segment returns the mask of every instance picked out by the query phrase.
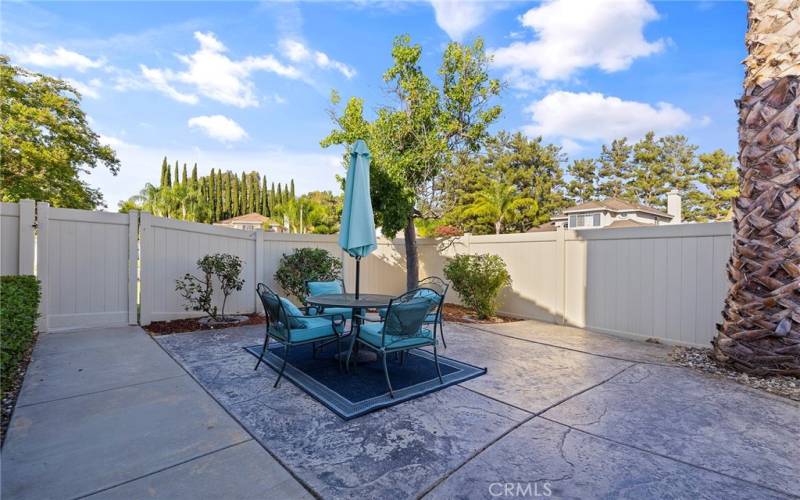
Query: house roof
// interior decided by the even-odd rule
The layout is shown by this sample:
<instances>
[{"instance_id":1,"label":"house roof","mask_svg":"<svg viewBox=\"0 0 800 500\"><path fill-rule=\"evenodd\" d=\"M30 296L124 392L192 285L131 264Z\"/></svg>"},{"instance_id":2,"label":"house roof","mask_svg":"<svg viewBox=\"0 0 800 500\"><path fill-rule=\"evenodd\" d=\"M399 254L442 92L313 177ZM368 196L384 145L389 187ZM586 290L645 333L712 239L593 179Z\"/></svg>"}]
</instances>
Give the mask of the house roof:
<instances>
[{"instance_id":1,"label":"house roof","mask_svg":"<svg viewBox=\"0 0 800 500\"><path fill-rule=\"evenodd\" d=\"M591 201L576 205L566 209L560 214L554 218L564 218L571 213L589 211L601 209L613 212L628 212L635 211L647 213L669 219L672 219L672 215L654 208L636 203L632 203L616 198L606 198L608 199Z\"/></svg>"},{"instance_id":2,"label":"house roof","mask_svg":"<svg viewBox=\"0 0 800 500\"><path fill-rule=\"evenodd\" d=\"M247 214L227 219L219 222L219 224L233 224L238 223L242 224L251 223L261 224L267 222L268 224L272 220L260 214L255 212Z\"/></svg>"},{"instance_id":3,"label":"house roof","mask_svg":"<svg viewBox=\"0 0 800 500\"><path fill-rule=\"evenodd\" d=\"M648 226L652 226L652 224L640 222L634 220L628 219L622 220L617 220L605 227L610 228L620 228L633 227Z\"/></svg>"}]
</instances>

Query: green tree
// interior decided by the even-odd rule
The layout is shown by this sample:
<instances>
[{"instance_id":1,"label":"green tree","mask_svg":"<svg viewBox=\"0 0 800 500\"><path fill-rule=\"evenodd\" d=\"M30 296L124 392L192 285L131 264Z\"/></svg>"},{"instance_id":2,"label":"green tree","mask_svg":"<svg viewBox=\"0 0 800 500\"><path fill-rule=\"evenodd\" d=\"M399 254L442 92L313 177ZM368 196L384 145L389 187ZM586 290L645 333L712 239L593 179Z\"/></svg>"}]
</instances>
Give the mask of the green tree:
<instances>
[{"instance_id":1,"label":"green tree","mask_svg":"<svg viewBox=\"0 0 800 500\"><path fill-rule=\"evenodd\" d=\"M185 163L184 162L183 166L181 182L183 184L188 184L188 177L187 164Z\"/></svg>"},{"instance_id":2,"label":"green tree","mask_svg":"<svg viewBox=\"0 0 800 500\"><path fill-rule=\"evenodd\" d=\"M697 173L696 179L701 188L691 190L686 198L685 208L683 213L686 220L704 222L711 221L730 220L733 216L733 202L739 195L738 174L734 164L735 159L721 150L717 150L710 153L700 154L698 158Z\"/></svg>"},{"instance_id":3,"label":"green tree","mask_svg":"<svg viewBox=\"0 0 800 500\"><path fill-rule=\"evenodd\" d=\"M535 205L536 201L530 198L521 198L518 193L514 185L500 181L493 180L479 192L478 191L474 204L470 207L468 211L487 216L493 223L496 234L501 234L506 221L516 218L518 209L526 207L529 204Z\"/></svg>"},{"instance_id":4,"label":"green tree","mask_svg":"<svg viewBox=\"0 0 800 500\"><path fill-rule=\"evenodd\" d=\"M441 83L438 87L423 70L421 63L422 51L421 46L412 44L408 36L396 37L392 50L393 65L385 73L383 78L393 102L378 109L376 118L370 122L363 117L363 100L351 97L341 115L332 114L336 128L320 143L325 147L337 144L352 144L358 139L366 140L372 154L371 183L373 207L377 222L385 235L392 237L400 230L404 230L407 271L407 288L413 288L418 281L419 269L415 222L416 218L439 218L442 214L442 199L441 178L454 163L459 151L479 151L486 142L488 126L497 119L501 111L499 106L490 105L490 100L500 92L500 83L488 76L489 59L480 38L470 46L452 42L445 50L438 74ZM335 92L331 97L334 105L340 100Z\"/></svg>"},{"instance_id":5,"label":"green tree","mask_svg":"<svg viewBox=\"0 0 800 500\"><path fill-rule=\"evenodd\" d=\"M613 140L611 146L603 145L598 161L600 165L598 175L600 181L597 188L597 192L601 197L630 199L629 193L626 189L626 184L629 180L631 176L631 162L632 147L627 144L627 138Z\"/></svg>"},{"instance_id":6,"label":"green tree","mask_svg":"<svg viewBox=\"0 0 800 500\"><path fill-rule=\"evenodd\" d=\"M80 94L65 81L37 73L12 65L6 56L0 56L0 84L3 88L0 103L0 175L2 182L0 193L2 200L11 202L26 198L48 202L57 207L91 209L103 204L102 194L81 179L79 175L89 173L98 166L108 168L115 176L119 169L119 161L111 147L101 144L99 136L90 127L85 114L80 107Z\"/></svg>"},{"instance_id":7,"label":"green tree","mask_svg":"<svg viewBox=\"0 0 800 500\"><path fill-rule=\"evenodd\" d=\"M598 179L597 172L597 165L594 159L582 159L574 161L567 169L568 174L572 177L567 186L567 191L570 197L580 204L594 199L597 193L597 183Z\"/></svg>"},{"instance_id":8,"label":"green tree","mask_svg":"<svg viewBox=\"0 0 800 500\"><path fill-rule=\"evenodd\" d=\"M172 185L176 185L180 184L179 169L179 163L177 159L175 162L174 170L174 174L172 180Z\"/></svg>"},{"instance_id":9,"label":"green tree","mask_svg":"<svg viewBox=\"0 0 800 500\"><path fill-rule=\"evenodd\" d=\"M487 142L485 154L458 157L457 166L443 179L449 208L443 219L444 223L465 231L479 233L495 232L497 219L488 216L486 211L472 209L479 200L479 194L493 182L514 186L514 194L520 201L515 207L515 216L505 220L503 226L507 231L525 231L531 227L545 222L568 205L561 164L563 154L558 146L544 143L541 137L531 139L520 133L511 134L501 131Z\"/></svg>"},{"instance_id":10,"label":"green tree","mask_svg":"<svg viewBox=\"0 0 800 500\"><path fill-rule=\"evenodd\" d=\"M166 155L162 162L161 171L160 186L163 187L168 185L169 171L169 166Z\"/></svg>"}]
</instances>

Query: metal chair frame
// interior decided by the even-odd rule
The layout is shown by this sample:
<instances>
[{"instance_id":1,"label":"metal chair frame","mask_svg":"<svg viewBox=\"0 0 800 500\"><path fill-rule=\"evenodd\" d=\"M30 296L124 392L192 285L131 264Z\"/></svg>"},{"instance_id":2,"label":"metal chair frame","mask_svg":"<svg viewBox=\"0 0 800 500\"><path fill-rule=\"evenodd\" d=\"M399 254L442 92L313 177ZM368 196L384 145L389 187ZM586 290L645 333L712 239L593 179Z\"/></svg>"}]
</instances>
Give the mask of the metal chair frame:
<instances>
[{"instance_id":1,"label":"metal chair frame","mask_svg":"<svg viewBox=\"0 0 800 500\"><path fill-rule=\"evenodd\" d=\"M428 288L417 288L395 298L389 302L381 331L381 346L377 347L360 338L360 326L351 341L345 366L349 367L350 359L356 342L378 353L382 359L385 376L390 395L394 399L394 393L389 375L387 363L387 355L393 353L404 353L409 350L432 345L436 370L440 383L443 383L437 352L436 332L435 327L430 338L419 335L425 322L425 318L436 308L441 308L442 298L438 291ZM427 302L429 306L419 317L412 317L410 321L403 322L397 316L397 323L402 327L408 327L408 331L387 329L387 325L392 319L393 307L397 309L404 304L410 304L414 302ZM427 342L411 346L403 346L391 347L402 341L395 341L387 346L386 341L387 334L395 337L418 338L425 338ZM423 290L429 291L439 296L438 304L429 298L421 297L416 294ZM356 315L355 317L362 321L377 322L382 321Z\"/></svg>"},{"instance_id":2,"label":"metal chair frame","mask_svg":"<svg viewBox=\"0 0 800 500\"><path fill-rule=\"evenodd\" d=\"M318 347L316 343L321 342L328 343L335 341L337 345L337 358L339 362L339 369L341 369L341 335L339 328L344 329L345 320L343 314L318 314L297 316L287 314L279 295L263 283L259 283L256 290L264 308L267 320L265 338L261 354L254 369L257 370L263 359L264 355L268 348L270 337L272 337L284 346L283 362L277 378L273 387L277 387L284 373L290 347L312 344L312 354L316 357ZM308 319L311 318L331 318L332 335L304 341L292 341L292 331L302 329L291 327L291 319ZM270 305L267 298L268 294L274 296L275 306ZM301 310L309 311L307 307L300 307ZM282 330L286 332L285 338L283 338Z\"/></svg>"},{"instance_id":3,"label":"metal chair frame","mask_svg":"<svg viewBox=\"0 0 800 500\"><path fill-rule=\"evenodd\" d=\"M448 348L444 337L442 312L445 300L446 294L449 289L449 284L441 278L436 276L431 276L423 279L418 282L418 287L432 289L438 293L441 297L439 305L436 311L435 321L433 323L435 330L438 325L440 335L444 348ZM430 324L432 322L426 322L426 324Z\"/></svg>"}]
</instances>

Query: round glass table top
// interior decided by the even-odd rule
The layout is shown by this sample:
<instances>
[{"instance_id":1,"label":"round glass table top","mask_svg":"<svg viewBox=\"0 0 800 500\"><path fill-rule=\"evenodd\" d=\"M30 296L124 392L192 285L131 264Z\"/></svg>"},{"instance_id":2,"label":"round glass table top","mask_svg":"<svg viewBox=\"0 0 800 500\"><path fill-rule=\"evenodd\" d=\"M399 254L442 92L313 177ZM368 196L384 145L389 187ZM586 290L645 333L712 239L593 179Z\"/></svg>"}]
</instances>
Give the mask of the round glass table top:
<instances>
[{"instance_id":1,"label":"round glass table top","mask_svg":"<svg viewBox=\"0 0 800 500\"><path fill-rule=\"evenodd\" d=\"M388 306L389 302L395 297L391 295L360 293L357 300L354 293L347 293L343 294L324 294L313 296L309 296L305 299L308 304L329 307L371 308Z\"/></svg>"}]
</instances>

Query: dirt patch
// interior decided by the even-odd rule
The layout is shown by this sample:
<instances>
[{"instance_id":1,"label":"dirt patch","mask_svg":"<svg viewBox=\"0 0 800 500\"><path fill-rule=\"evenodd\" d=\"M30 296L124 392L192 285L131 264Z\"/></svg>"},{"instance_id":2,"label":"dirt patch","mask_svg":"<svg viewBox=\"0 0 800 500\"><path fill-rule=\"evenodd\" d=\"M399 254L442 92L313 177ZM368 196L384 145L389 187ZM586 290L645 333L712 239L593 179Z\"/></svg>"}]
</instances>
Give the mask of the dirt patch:
<instances>
[{"instance_id":1,"label":"dirt patch","mask_svg":"<svg viewBox=\"0 0 800 500\"><path fill-rule=\"evenodd\" d=\"M10 379L6 381L6 390L3 392L0 407L1 414L0 419L0 447L4 441L7 429L11 419L27 368L30 362L32 353L39 333L35 333L30 346L21 359L15 371L11 374Z\"/></svg>"},{"instance_id":2,"label":"dirt patch","mask_svg":"<svg viewBox=\"0 0 800 500\"><path fill-rule=\"evenodd\" d=\"M785 376L779 376L763 377L750 375L733 370L720 364L711 357L711 349L702 348L674 347L669 356L670 360L679 365L690 368L719 377L735 381L741 384L790 399L796 401L800 401L800 378Z\"/></svg>"},{"instance_id":3,"label":"dirt patch","mask_svg":"<svg viewBox=\"0 0 800 500\"><path fill-rule=\"evenodd\" d=\"M521 319L502 316L496 316L492 318L484 319L478 319L472 310L462 306L448 303L446 303L443 308L442 314L445 321L465 323L470 323L491 324L521 321Z\"/></svg>"},{"instance_id":4,"label":"dirt patch","mask_svg":"<svg viewBox=\"0 0 800 500\"><path fill-rule=\"evenodd\" d=\"M147 331L154 336L167 335L177 333L186 333L195 331L219 329L243 326L265 324L265 317L258 314L246 315L247 319L244 321L227 324L210 324L199 321L203 318L194 318L155 322L143 327Z\"/></svg>"}]
</instances>

